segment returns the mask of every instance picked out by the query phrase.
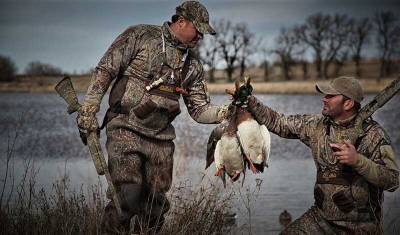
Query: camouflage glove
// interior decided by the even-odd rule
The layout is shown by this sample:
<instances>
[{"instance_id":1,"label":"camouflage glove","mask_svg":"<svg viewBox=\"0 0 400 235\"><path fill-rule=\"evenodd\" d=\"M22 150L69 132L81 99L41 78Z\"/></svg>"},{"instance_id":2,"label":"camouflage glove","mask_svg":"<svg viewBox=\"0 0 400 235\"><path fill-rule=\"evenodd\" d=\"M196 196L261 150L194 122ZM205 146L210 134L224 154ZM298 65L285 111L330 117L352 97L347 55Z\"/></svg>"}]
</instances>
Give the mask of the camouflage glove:
<instances>
[{"instance_id":1,"label":"camouflage glove","mask_svg":"<svg viewBox=\"0 0 400 235\"><path fill-rule=\"evenodd\" d=\"M88 133L91 132L95 131L99 134L99 126L97 121L96 114L99 110L100 109L96 106L90 105L83 105L77 117L77 123L82 141L86 145L87 141L86 138Z\"/></svg>"},{"instance_id":2,"label":"camouflage glove","mask_svg":"<svg viewBox=\"0 0 400 235\"><path fill-rule=\"evenodd\" d=\"M96 114L98 111L99 110L97 106L88 105L84 105L82 106L77 118L77 123L79 128L88 131L96 131L98 128L98 124L96 116Z\"/></svg>"},{"instance_id":3,"label":"camouflage glove","mask_svg":"<svg viewBox=\"0 0 400 235\"><path fill-rule=\"evenodd\" d=\"M247 110L254 114L254 112L259 104L260 104L256 97L252 95L248 97L247 104Z\"/></svg>"},{"instance_id":4,"label":"camouflage glove","mask_svg":"<svg viewBox=\"0 0 400 235\"><path fill-rule=\"evenodd\" d=\"M223 105L219 107L217 113L217 118L219 123L226 119L228 115L229 111L229 107L232 105Z\"/></svg>"}]
</instances>

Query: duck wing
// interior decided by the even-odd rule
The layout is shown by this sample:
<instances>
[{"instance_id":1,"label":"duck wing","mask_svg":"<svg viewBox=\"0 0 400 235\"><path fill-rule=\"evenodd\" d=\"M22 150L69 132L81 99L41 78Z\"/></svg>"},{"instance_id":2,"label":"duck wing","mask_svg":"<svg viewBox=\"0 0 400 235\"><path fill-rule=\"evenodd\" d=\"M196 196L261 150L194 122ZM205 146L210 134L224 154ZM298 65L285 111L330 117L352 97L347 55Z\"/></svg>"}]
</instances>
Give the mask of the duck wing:
<instances>
[{"instance_id":1,"label":"duck wing","mask_svg":"<svg viewBox=\"0 0 400 235\"><path fill-rule=\"evenodd\" d=\"M228 125L228 123L227 122L223 122L215 128L212 131L209 137L207 145L206 165L205 169L206 169L211 165L214 160L215 156L214 156L218 140L219 141L220 140Z\"/></svg>"},{"instance_id":2,"label":"duck wing","mask_svg":"<svg viewBox=\"0 0 400 235\"><path fill-rule=\"evenodd\" d=\"M237 180L244 168L244 165L242 153L239 141L238 140L236 135L233 136L225 135L221 138L220 142L221 144L221 152L220 152L222 159L225 171L232 180L233 181ZM217 164L217 159L216 162Z\"/></svg>"},{"instance_id":3,"label":"duck wing","mask_svg":"<svg viewBox=\"0 0 400 235\"><path fill-rule=\"evenodd\" d=\"M215 175L220 177L223 183L224 187L225 189L226 187L226 173L224 167L223 155L222 157L221 154L221 149L220 151L221 145L221 140L218 140L216 145L215 148L214 158L216 169L217 171Z\"/></svg>"},{"instance_id":4,"label":"duck wing","mask_svg":"<svg viewBox=\"0 0 400 235\"><path fill-rule=\"evenodd\" d=\"M260 130L261 128L261 133L263 140L264 143L263 148L264 161L267 167L268 167L268 163L270 155L271 143L271 138L270 133L266 127L265 125L261 125Z\"/></svg>"}]
</instances>

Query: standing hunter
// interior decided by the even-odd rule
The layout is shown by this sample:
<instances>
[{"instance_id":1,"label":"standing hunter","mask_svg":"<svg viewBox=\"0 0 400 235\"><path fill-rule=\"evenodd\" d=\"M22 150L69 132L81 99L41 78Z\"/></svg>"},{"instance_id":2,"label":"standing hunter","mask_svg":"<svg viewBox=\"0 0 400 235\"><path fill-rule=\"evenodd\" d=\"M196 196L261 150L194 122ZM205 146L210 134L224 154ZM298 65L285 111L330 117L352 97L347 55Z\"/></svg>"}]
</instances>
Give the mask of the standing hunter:
<instances>
[{"instance_id":1,"label":"standing hunter","mask_svg":"<svg viewBox=\"0 0 400 235\"><path fill-rule=\"evenodd\" d=\"M106 207L102 222L102 233L117 233L129 231L130 223L137 228L144 225L155 231L161 228L164 221L164 215L169 209L169 204L165 194L170 188L172 179L175 130L171 123L180 112L179 99L181 95L192 118L198 123L218 123L225 117L226 107L211 105L206 89L203 67L191 50L205 34L215 35L215 31L209 24L209 15L207 9L197 1L187 1L176 7L176 14L172 16L171 22L165 22L162 26L144 25L132 26L117 37L100 61L95 70L77 121L80 128L87 131L94 131L98 129L98 123L96 117L102 99L114 79L115 81L110 93L108 110L102 126L106 126L107 137L108 167L119 196L123 213L122 218L118 216L112 200Z\"/></svg>"},{"instance_id":2,"label":"standing hunter","mask_svg":"<svg viewBox=\"0 0 400 235\"><path fill-rule=\"evenodd\" d=\"M314 189L315 204L304 214L285 228L282 234L382 234L382 212L383 190L394 192L399 186L399 169L395 160L395 156L388 137L382 127L376 122L370 118L362 123L362 133L356 140L354 145L345 138L355 132L355 122L361 106L360 104L363 98L363 90L357 79L349 77L340 77L335 79L329 85L317 84L316 88L318 92L324 94L322 115L294 115L286 116L275 111L259 102L254 96L250 96L248 105L250 110L260 124L265 124L268 130L284 138L299 139L311 149L317 170L316 183Z\"/></svg>"}]
</instances>

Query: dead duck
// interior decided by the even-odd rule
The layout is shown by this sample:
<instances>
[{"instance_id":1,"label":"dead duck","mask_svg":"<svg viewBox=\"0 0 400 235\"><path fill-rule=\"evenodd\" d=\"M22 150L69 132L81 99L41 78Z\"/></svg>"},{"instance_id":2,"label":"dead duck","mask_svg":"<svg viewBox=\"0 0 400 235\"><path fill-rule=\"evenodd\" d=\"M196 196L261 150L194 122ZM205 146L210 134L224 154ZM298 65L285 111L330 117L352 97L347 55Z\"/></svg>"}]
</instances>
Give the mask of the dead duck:
<instances>
[{"instance_id":1,"label":"dead duck","mask_svg":"<svg viewBox=\"0 0 400 235\"><path fill-rule=\"evenodd\" d=\"M243 156L239 141L236 134L237 132L236 118L235 111L231 109L237 109L233 105L228 112L228 118L213 130L209 138L207 148L207 161L206 168L208 168L214 160L217 171L216 171L215 175L221 177L225 187L226 186L225 173L229 176L233 182L240 178L240 174L244 169L244 165Z\"/></svg>"},{"instance_id":2,"label":"dead duck","mask_svg":"<svg viewBox=\"0 0 400 235\"><path fill-rule=\"evenodd\" d=\"M237 107L235 111L237 130L237 135L245 158L246 158L249 167L253 173L263 172L264 168L269 165L267 163L270 155L271 139L270 134L265 125L259 125L252 115L247 109L247 101L253 89L250 83L250 78L245 76L245 83L241 87L239 80L236 81L235 86L235 91L227 91L227 93L231 94L234 100L234 103Z\"/></svg>"},{"instance_id":3,"label":"dead duck","mask_svg":"<svg viewBox=\"0 0 400 235\"><path fill-rule=\"evenodd\" d=\"M225 173L229 175L233 182L239 178L241 172L245 173L245 163L254 173L263 172L264 168L267 164L270 150L270 135L267 129L264 125L259 125L254 119L251 113L246 109L248 97L251 95L252 89L249 78L245 78L245 85L241 86L239 80L235 81L235 90L226 90L226 92L232 96L233 101L229 108L226 120L214 129L210 135L207 146L207 157L206 170L214 161L217 169L216 176L221 176L225 187L226 184Z\"/></svg>"},{"instance_id":4,"label":"dead duck","mask_svg":"<svg viewBox=\"0 0 400 235\"><path fill-rule=\"evenodd\" d=\"M237 123L237 135L245 157L248 160L249 166L253 173L262 172L267 165L270 153L271 139L270 134L267 128L263 125L259 125L249 112L243 108L238 107L237 116L238 116Z\"/></svg>"}]
</instances>

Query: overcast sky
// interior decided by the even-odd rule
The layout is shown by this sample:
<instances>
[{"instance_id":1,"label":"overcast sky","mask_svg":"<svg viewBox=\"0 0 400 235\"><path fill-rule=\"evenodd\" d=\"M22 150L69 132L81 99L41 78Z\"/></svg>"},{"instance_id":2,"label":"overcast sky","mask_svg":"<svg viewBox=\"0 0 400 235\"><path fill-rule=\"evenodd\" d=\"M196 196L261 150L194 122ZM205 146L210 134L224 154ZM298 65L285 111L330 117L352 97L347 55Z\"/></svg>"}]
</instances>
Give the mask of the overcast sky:
<instances>
[{"instance_id":1,"label":"overcast sky","mask_svg":"<svg viewBox=\"0 0 400 235\"><path fill-rule=\"evenodd\" d=\"M82 72L94 67L115 37L130 25L141 24L153 24L160 25L174 13L175 9L182 1L129 0L70 0L66 1L56 0L40 0L8 1L0 0L0 55L8 56L16 62L19 72L23 72L27 64L32 61L39 61L57 66L68 72ZM246 22L252 31L259 37L263 37L265 42L272 44L274 37L278 34L281 27L287 27L304 22L306 17L316 12L333 13L345 13L355 17L372 16L376 10L391 10L400 16L400 1L378 0L270 0L260 1L226 0L206 0L201 2L208 8L211 20L228 19L234 22Z\"/></svg>"}]
</instances>

